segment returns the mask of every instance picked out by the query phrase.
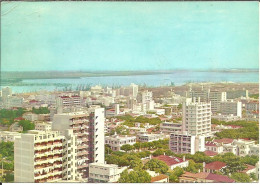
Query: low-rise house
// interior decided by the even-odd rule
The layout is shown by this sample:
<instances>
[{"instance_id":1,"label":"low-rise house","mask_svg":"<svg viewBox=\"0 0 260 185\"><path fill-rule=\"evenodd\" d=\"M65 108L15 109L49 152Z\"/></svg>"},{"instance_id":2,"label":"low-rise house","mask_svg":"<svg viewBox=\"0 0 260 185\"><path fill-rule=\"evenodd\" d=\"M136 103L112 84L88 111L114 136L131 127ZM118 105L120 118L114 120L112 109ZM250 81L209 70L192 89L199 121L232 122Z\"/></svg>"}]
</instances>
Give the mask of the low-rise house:
<instances>
[{"instance_id":1,"label":"low-rise house","mask_svg":"<svg viewBox=\"0 0 260 185\"><path fill-rule=\"evenodd\" d=\"M170 169L172 170L177 167L183 168L188 166L189 162L188 160L185 160L185 156L182 158L184 159L182 159L178 157L164 155L160 155L156 157L153 157L151 158L155 159L165 162Z\"/></svg>"},{"instance_id":2,"label":"low-rise house","mask_svg":"<svg viewBox=\"0 0 260 185\"><path fill-rule=\"evenodd\" d=\"M239 140L234 140L233 145L236 145L238 149L237 151L237 155L239 156L254 155L252 154L258 155L259 153L259 145L257 145L256 146L255 141L251 140L237 139ZM256 151L255 148L258 148ZM250 151L252 150L253 152Z\"/></svg>"},{"instance_id":3,"label":"low-rise house","mask_svg":"<svg viewBox=\"0 0 260 185\"><path fill-rule=\"evenodd\" d=\"M154 177L151 177L151 183L168 183L169 181L169 176L162 174L159 175Z\"/></svg>"},{"instance_id":4,"label":"low-rise house","mask_svg":"<svg viewBox=\"0 0 260 185\"><path fill-rule=\"evenodd\" d=\"M203 170L205 171L203 172L213 173L217 172L221 172L226 166L226 163L218 161L215 161L207 164L203 163L204 167L205 166Z\"/></svg>"},{"instance_id":5,"label":"low-rise house","mask_svg":"<svg viewBox=\"0 0 260 185\"><path fill-rule=\"evenodd\" d=\"M14 142L15 140L16 139L21 137L21 133L15 132L4 131L0 131L0 141L9 142Z\"/></svg>"},{"instance_id":6,"label":"low-rise house","mask_svg":"<svg viewBox=\"0 0 260 185\"><path fill-rule=\"evenodd\" d=\"M218 153L222 153L223 152L223 148L222 144L216 142L208 141L205 143L205 146L206 150Z\"/></svg>"},{"instance_id":7,"label":"low-rise house","mask_svg":"<svg viewBox=\"0 0 260 185\"><path fill-rule=\"evenodd\" d=\"M51 131L52 127L50 123L42 122L36 122L35 125L35 130L44 131Z\"/></svg>"},{"instance_id":8,"label":"low-rise house","mask_svg":"<svg viewBox=\"0 0 260 185\"><path fill-rule=\"evenodd\" d=\"M20 123L15 122L17 123L13 123L9 128L10 131L13 132L19 132L23 131L23 127L18 124Z\"/></svg>"},{"instance_id":9,"label":"low-rise house","mask_svg":"<svg viewBox=\"0 0 260 185\"><path fill-rule=\"evenodd\" d=\"M182 183L234 183L235 181L227 176L215 174L209 173L204 172L196 173L185 172L184 174L179 177L179 181Z\"/></svg>"},{"instance_id":10,"label":"low-rise house","mask_svg":"<svg viewBox=\"0 0 260 185\"><path fill-rule=\"evenodd\" d=\"M124 135L126 136L120 136L115 133L115 135L111 136L106 136L105 139L105 144L108 144L114 152L115 151L119 151L121 148L121 146L128 144L132 145L136 143L136 136L130 136Z\"/></svg>"},{"instance_id":11,"label":"low-rise house","mask_svg":"<svg viewBox=\"0 0 260 185\"><path fill-rule=\"evenodd\" d=\"M118 167L117 165L113 164L94 163L90 163L89 166L89 182L94 183L110 183L119 181L120 175L127 167Z\"/></svg>"},{"instance_id":12,"label":"low-rise house","mask_svg":"<svg viewBox=\"0 0 260 185\"><path fill-rule=\"evenodd\" d=\"M24 113L22 117L27 120L32 121L37 121L38 119L38 115L34 113L29 112L25 112L27 113Z\"/></svg>"},{"instance_id":13,"label":"low-rise house","mask_svg":"<svg viewBox=\"0 0 260 185\"><path fill-rule=\"evenodd\" d=\"M205 155L208 156L213 157L218 154L218 153L211 151L208 150L204 151Z\"/></svg>"},{"instance_id":14,"label":"low-rise house","mask_svg":"<svg viewBox=\"0 0 260 185\"><path fill-rule=\"evenodd\" d=\"M142 142L148 142L157 141L161 139L164 139L165 138L163 134L138 134L137 137L137 141Z\"/></svg>"},{"instance_id":15,"label":"low-rise house","mask_svg":"<svg viewBox=\"0 0 260 185\"><path fill-rule=\"evenodd\" d=\"M241 172L244 173L245 173L249 175L252 173L256 173L257 167L255 166L250 165L246 164L246 168Z\"/></svg>"},{"instance_id":16,"label":"low-rise house","mask_svg":"<svg viewBox=\"0 0 260 185\"><path fill-rule=\"evenodd\" d=\"M148 172L151 177L151 183L164 183L169 182L169 176L155 172L155 171L146 170L146 172Z\"/></svg>"},{"instance_id":17,"label":"low-rise house","mask_svg":"<svg viewBox=\"0 0 260 185\"><path fill-rule=\"evenodd\" d=\"M220 120L218 121L223 121L227 122L239 120L241 118L237 116L235 116L232 114L226 115L218 114L216 115L212 115L212 118L215 119Z\"/></svg>"}]
</instances>

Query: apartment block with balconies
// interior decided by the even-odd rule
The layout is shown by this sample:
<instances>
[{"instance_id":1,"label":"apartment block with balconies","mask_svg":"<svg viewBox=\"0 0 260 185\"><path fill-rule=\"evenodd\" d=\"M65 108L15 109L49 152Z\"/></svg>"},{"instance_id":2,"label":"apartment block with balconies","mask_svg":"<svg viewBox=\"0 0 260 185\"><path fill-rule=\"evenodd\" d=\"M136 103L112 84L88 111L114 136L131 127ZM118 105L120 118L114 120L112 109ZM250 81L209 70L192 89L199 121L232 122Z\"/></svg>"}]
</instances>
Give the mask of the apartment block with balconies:
<instances>
[{"instance_id":1,"label":"apartment block with balconies","mask_svg":"<svg viewBox=\"0 0 260 185\"><path fill-rule=\"evenodd\" d=\"M182 131L186 131L190 134L193 135L198 136L202 135L207 136L211 135L211 103L209 102L200 102L200 98L199 97L197 103L195 96L193 99L189 98L184 102L183 107L183 115L182 120L183 124Z\"/></svg>"},{"instance_id":2,"label":"apartment block with balconies","mask_svg":"<svg viewBox=\"0 0 260 185\"><path fill-rule=\"evenodd\" d=\"M180 132L176 133L171 133L169 143L169 149L175 153L185 153L194 154L198 151L202 151L201 152L205 151L205 137L203 136L197 136L191 135L186 132Z\"/></svg>"},{"instance_id":3,"label":"apartment block with balconies","mask_svg":"<svg viewBox=\"0 0 260 185\"><path fill-rule=\"evenodd\" d=\"M53 120L52 129L60 131L64 136L66 129L72 129L74 134L76 138L75 148L76 152L76 157L75 155L76 160L75 164L70 164L77 168L77 175L76 180L81 179L87 179L88 177L89 163L95 162L104 163L104 108L93 108L86 112L75 112L69 113L55 114Z\"/></svg>"},{"instance_id":4,"label":"apartment block with balconies","mask_svg":"<svg viewBox=\"0 0 260 185\"><path fill-rule=\"evenodd\" d=\"M56 182L62 179L63 167L62 169L63 157L63 142L66 138L58 133L60 132L50 131L47 132L43 131L32 130L27 133L21 135L21 138L17 138L14 143L14 181L17 182Z\"/></svg>"}]
</instances>

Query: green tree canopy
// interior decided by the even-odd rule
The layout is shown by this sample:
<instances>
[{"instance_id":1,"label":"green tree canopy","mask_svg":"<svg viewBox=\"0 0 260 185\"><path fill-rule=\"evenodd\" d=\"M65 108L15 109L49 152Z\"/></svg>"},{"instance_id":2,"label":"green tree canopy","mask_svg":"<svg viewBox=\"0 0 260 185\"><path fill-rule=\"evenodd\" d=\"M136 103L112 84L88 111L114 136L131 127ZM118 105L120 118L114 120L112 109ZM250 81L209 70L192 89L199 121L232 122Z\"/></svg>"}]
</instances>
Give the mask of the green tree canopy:
<instances>
[{"instance_id":1,"label":"green tree canopy","mask_svg":"<svg viewBox=\"0 0 260 185\"><path fill-rule=\"evenodd\" d=\"M19 125L23 127L23 131L26 131L35 129L35 124L27 120L21 120L20 122L19 120Z\"/></svg>"},{"instance_id":2,"label":"green tree canopy","mask_svg":"<svg viewBox=\"0 0 260 185\"><path fill-rule=\"evenodd\" d=\"M154 172L165 174L169 169L169 168L165 162L155 159L151 159L151 160L147 162L144 166L144 169L148 169L152 171L156 171Z\"/></svg>"},{"instance_id":3,"label":"green tree canopy","mask_svg":"<svg viewBox=\"0 0 260 185\"><path fill-rule=\"evenodd\" d=\"M249 175L248 175L245 173L236 173L238 172L234 173L231 175L231 178L235 180L236 182L240 182L245 183L251 182Z\"/></svg>"},{"instance_id":4,"label":"green tree canopy","mask_svg":"<svg viewBox=\"0 0 260 185\"><path fill-rule=\"evenodd\" d=\"M135 169L137 170L134 170L129 173L127 172L129 171L125 170L122 172L118 181L120 183L150 183L151 181L151 177L148 172L144 171L146 170L139 169Z\"/></svg>"}]
</instances>

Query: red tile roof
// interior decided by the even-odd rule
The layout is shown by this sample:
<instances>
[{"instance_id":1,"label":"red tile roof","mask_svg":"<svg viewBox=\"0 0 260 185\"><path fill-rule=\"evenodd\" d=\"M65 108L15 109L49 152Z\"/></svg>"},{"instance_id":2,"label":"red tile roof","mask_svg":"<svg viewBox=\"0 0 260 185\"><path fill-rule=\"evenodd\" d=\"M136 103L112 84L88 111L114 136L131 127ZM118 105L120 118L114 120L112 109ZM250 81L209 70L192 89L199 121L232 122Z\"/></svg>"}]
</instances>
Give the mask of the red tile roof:
<instances>
[{"instance_id":1,"label":"red tile roof","mask_svg":"<svg viewBox=\"0 0 260 185\"><path fill-rule=\"evenodd\" d=\"M214 180L215 182L226 183L231 183L236 182L232 179L231 179L227 176L215 174L209 173L209 175L205 178L208 180Z\"/></svg>"},{"instance_id":2,"label":"red tile roof","mask_svg":"<svg viewBox=\"0 0 260 185\"><path fill-rule=\"evenodd\" d=\"M205 155L210 156L214 156L218 154L217 152L213 152L213 151L206 150L205 152L204 150Z\"/></svg>"},{"instance_id":3,"label":"red tile roof","mask_svg":"<svg viewBox=\"0 0 260 185\"><path fill-rule=\"evenodd\" d=\"M233 128L242 128L242 126L232 125L227 125Z\"/></svg>"},{"instance_id":4,"label":"red tile roof","mask_svg":"<svg viewBox=\"0 0 260 185\"><path fill-rule=\"evenodd\" d=\"M209 173L202 172L198 173L194 174L196 173L185 172L181 177L191 178L195 178L194 180L198 178L201 179L213 180L215 182L230 183L235 182L234 180L229 178L228 176L220 175Z\"/></svg>"},{"instance_id":5,"label":"red tile roof","mask_svg":"<svg viewBox=\"0 0 260 185\"><path fill-rule=\"evenodd\" d=\"M205 146L217 146L216 143L209 141L208 140L205 144Z\"/></svg>"},{"instance_id":6,"label":"red tile roof","mask_svg":"<svg viewBox=\"0 0 260 185\"><path fill-rule=\"evenodd\" d=\"M159 175L151 178L151 182L155 182L168 178L169 176L162 174Z\"/></svg>"},{"instance_id":7,"label":"red tile roof","mask_svg":"<svg viewBox=\"0 0 260 185\"><path fill-rule=\"evenodd\" d=\"M221 143L228 144L233 142L233 139L227 138L224 138L220 139L215 139L214 142Z\"/></svg>"},{"instance_id":8,"label":"red tile roof","mask_svg":"<svg viewBox=\"0 0 260 185\"><path fill-rule=\"evenodd\" d=\"M13 120L26 120L22 117L18 117Z\"/></svg>"},{"instance_id":9,"label":"red tile roof","mask_svg":"<svg viewBox=\"0 0 260 185\"><path fill-rule=\"evenodd\" d=\"M243 170L242 173L246 173L247 171L257 168L254 166L246 164L246 169Z\"/></svg>"},{"instance_id":10,"label":"red tile roof","mask_svg":"<svg viewBox=\"0 0 260 185\"><path fill-rule=\"evenodd\" d=\"M152 157L152 158L160 160L164 162L169 166L170 166L184 162L181 158L170 156L162 155L160 155L156 157Z\"/></svg>"},{"instance_id":11,"label":"red tile roof","mask_svg":"<svg viewBox=\"0 0 260 185\"><path fill-rule=\"evenodd\" d=\"M219 170L227 165L226 164L226 163L218 161L214 161L214 162L209 163L205 165L205 169L218 170Z\"/></svg>"},{"instance_id":12,"label":"red tile roof","mask_svg":"<svg viewBox=\"0 0 260 185\"><path fill-rule=\"evenodd\" d=\"M29 103L37 103L39 101L35 100L30 100Z\"/></svg>"}]
</instances>

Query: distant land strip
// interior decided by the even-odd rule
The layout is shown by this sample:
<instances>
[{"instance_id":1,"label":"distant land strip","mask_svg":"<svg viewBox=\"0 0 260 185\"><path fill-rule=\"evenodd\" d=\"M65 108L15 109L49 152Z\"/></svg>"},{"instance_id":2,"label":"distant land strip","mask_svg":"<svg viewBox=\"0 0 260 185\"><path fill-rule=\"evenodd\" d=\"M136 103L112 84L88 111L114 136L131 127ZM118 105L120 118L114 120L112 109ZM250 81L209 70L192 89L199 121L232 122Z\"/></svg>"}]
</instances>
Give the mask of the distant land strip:
<instances>
[{"instance_id":1,"label":"distant land strip","mask_svg":"<svg viewBox=\"0 0 260 185\"><path fill-rule=\"evenodd\" d=\"M91 77L112 76L123 76L144 75L165 74L177 73L188 72L226 72L239 73L244 72L248 73L253 72L258 72L258 69L215 69L211 70L166 70L136 71L2 71L1 76L1 80L4 81L13 81L25 79L44 79L65 78L72 78Z\"/></svg>"}]
</instances>

